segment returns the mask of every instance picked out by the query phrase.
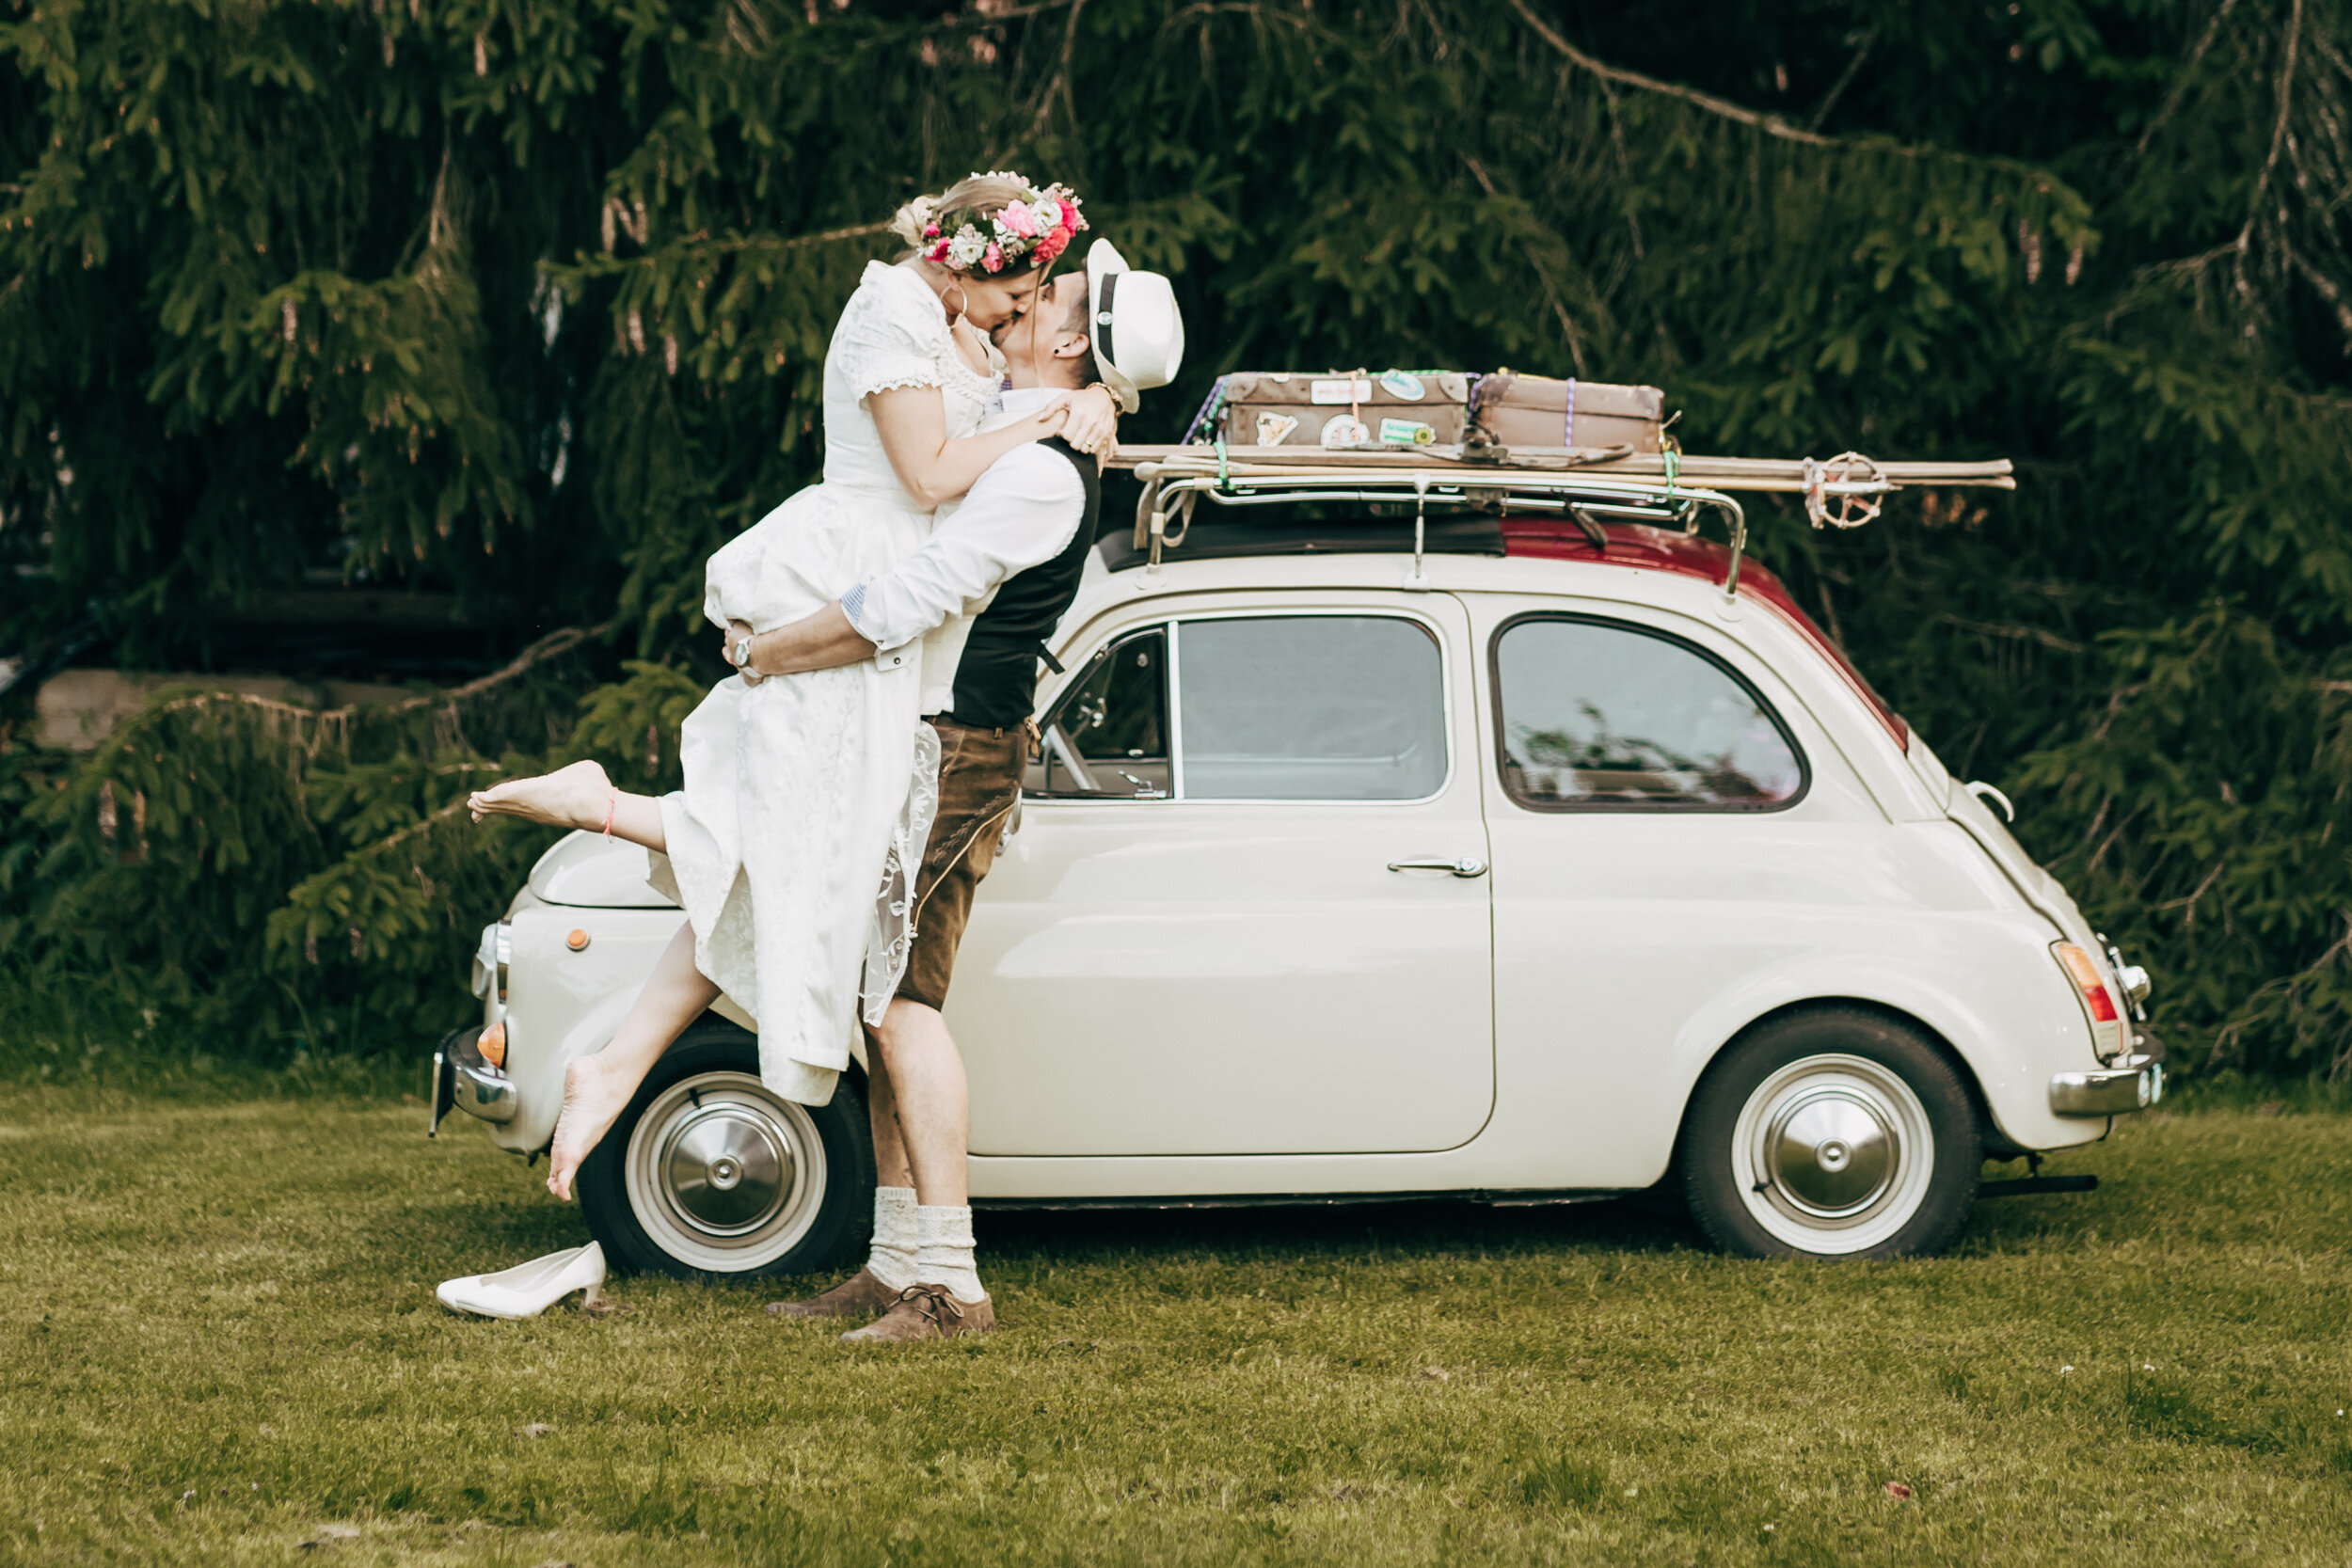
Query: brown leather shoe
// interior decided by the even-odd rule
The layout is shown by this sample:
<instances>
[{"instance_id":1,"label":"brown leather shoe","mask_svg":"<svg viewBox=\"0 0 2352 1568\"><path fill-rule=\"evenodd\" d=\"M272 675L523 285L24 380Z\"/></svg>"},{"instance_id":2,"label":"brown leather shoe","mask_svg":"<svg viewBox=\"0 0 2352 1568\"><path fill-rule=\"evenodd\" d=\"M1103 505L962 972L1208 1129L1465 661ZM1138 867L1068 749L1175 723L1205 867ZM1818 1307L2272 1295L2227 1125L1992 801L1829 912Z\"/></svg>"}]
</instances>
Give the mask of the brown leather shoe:
<instances>
[{"instance_id":1,"label":"brown leather shoe","mask_svg":"<svg viewBox=\"0 0 2352 1568\"><path fill-rule=\"evenodd\" d=\"M766 1309L771 1317L800 1319L841 1317L875 1317L892 1307L899 1298L900 1292L886 1286L863 1266L855 1275L813 1298L800 1301L770 1303Z\"/></svg>"},{"instance_id":2,"label":"brown leather shoe","mask_svg":"<svg viewBox=\"0 0 2352 1568\"><path fill-rule=\"evenodd\" d=\"M944 1285L918 1283L898 1293L895 1305L874 1323L840 1336L846 1343L895 1343L992 1333L996 1326L992 1301L985 1296L977 1302L961 1302Z\"/></svg>"}]
</instances>

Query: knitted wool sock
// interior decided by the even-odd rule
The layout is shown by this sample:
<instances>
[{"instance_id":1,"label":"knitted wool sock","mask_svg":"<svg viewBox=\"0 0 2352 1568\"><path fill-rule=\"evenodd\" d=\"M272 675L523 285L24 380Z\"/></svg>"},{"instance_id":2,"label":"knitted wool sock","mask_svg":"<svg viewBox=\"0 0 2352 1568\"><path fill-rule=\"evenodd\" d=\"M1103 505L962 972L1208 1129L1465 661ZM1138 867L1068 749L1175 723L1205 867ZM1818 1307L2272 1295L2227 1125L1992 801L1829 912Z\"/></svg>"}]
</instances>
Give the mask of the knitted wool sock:
<instances>
[{"instance_id":1,"label":"knitted wool sock","mask_svg":"<svg viewBox=\"0 0 2352 1568\"><path fill-rule=\"evenodd\" d=\"M920 1282L946 1285L957 1299L969 1303L987 1298L977 1274L970 1207L921 1206L916 1209L919 1239L914 1267Z\"/></svg>"},{"instance_id":2,"label":"knitted wool sock","mask_svg":"<svg viewBox=\"0 0 2352 1568\"><path fill-rule=\"evenodd\" d=\"M916 1194L913 1188L878 1186L876 1191L871 1251L866 1268L884 1286L897 1291L917 1282L916 1250L918 1235Z\"/></svg>"}]
</instances>

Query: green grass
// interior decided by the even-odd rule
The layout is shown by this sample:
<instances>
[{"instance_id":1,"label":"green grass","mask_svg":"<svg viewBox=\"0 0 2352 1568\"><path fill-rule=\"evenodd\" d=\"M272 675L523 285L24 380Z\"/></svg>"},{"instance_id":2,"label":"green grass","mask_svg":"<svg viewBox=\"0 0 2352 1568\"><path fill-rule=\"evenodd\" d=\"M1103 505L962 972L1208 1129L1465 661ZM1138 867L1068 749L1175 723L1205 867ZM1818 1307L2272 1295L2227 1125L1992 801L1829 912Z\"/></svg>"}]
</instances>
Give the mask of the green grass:
<instances>
[{"instance_id":1,"label":"green grass","mask_svg":"<svg viewBox=\"0 0 2352 1568\"><path fill-rule=\"evenodd\" d=\"M779 1289L621 1281L628 1314L492 1324L441 1314L433 1284L579 1241L579 1221L468 1125L428 1146L416 1110L352 1098L153 1102L102 1089L0 1088L0 1561L467 1563L1492 1561L1639 1563L2344 1561L2352 1529L2352 1117L2216 1108L2129 1129L2049 1168L2101 1174L2098 1194L1985 1203L1952 1258L1903 1264L1768 1265L1712 1257L1683 1225L1621 1205L1489 1212L1466 1206L982 1219L983 1259L1008 1328L990 1341L852 1353L820 1325L773 1323L758 1310Z\"/></svg>"}]
</instances>

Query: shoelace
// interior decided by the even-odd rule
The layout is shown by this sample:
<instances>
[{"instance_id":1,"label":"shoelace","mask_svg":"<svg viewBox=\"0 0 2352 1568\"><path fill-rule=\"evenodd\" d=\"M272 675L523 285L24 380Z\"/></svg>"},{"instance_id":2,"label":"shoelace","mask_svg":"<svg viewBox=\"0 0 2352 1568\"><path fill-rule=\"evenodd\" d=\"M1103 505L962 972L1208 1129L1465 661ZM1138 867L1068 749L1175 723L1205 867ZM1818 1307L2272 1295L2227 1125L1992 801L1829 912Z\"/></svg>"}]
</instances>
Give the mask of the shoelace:
<instances>
[{"instance_id":1,"label":"shoelace","mask_svg":"<svg viewBox=\"0 0 2352 1568\"><path fill-rule=\"evenodd\" d=\"M941 1308L957 1320L961 1320L965 1313L962 1307L946 1288L914 1285L901 1291L898 1299L901 1304L912 1303L930 1322L944 1332L946 1326Z\"/></svg>"}]
</instances>

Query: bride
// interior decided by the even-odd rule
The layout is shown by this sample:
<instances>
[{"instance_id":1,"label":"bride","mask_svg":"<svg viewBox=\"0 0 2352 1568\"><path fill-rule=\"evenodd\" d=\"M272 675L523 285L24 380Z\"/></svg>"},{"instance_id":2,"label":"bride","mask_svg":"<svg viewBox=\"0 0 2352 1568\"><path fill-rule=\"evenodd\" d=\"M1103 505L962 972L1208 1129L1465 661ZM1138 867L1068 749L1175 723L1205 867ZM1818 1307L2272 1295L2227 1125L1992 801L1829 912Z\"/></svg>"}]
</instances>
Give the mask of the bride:
<instances>
[{"instance_id":1,"label":"bride","mask_svg":"<svg viewBox=\"0 0 2352 1568\"><path fill-rule=\"evenodd\" d=\"M860 1019L878 1022L906 963L908 889L923 852L936 795L937 740L920 718L921 652L911 657L765 678L740 673L717 685L681 729L685 789L659 799L619 792L593 760L474 794L470 809L616 835L654 850L652 880L689 914L608 1046L571 1063L550 1152L549 1191L568 1200L575 1174L662 1052L724 991L757 1018L762 1081L781 1095L812 1105L829 1101ZM1104 443L1113 431L1111 394L1101 388L983 435L976 433L996 401L1002 364L983 334L1027 310L1046 270L1086 223L1067 190L993 172L901 207L892 229L914 249L896 265L870 263L834 330L823 369L824 476L716 552L707 568L707 616L765 631L819 610L923 543L938 508L962 495L999 455L1056 434L1085 450Z\"/></svg>"}]
</instances>

